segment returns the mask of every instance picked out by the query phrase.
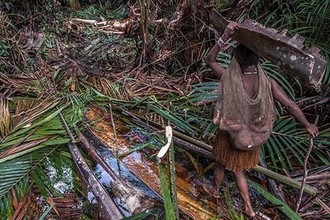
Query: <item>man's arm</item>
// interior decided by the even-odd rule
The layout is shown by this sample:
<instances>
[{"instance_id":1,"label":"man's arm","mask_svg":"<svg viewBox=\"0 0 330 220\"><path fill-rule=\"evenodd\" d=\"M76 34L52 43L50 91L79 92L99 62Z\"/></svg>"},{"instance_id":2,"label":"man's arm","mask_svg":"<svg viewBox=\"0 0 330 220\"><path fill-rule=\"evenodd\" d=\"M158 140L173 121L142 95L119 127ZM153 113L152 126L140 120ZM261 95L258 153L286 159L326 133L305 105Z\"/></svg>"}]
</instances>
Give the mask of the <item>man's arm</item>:
<instances>
[{"instance_id":1,"label":"man's arm","mask_svg":"<svg viewBox=\"0 0 330 220\"><path fill-rule=\"evenodd\" d=\"M237 23L233 22L230 22L227 26L223 34L216 43L211 49L207 55L205 59L208 66L210 66L213 71L215 76L219 78L220 78L223 73L224 73L225 69L220 65L216 62L216 58L219 52L223 52L225 47L225 43L235 32L238 27Z\"/></svg>"},{"instance_id":2,"label":"man's arm","mask_svg":"<svg viewBox=\"0 0 330 220\"><path fill-rule=\"evenodd\" d=\"M319 132L317 126L308 122L304 114L299 106L285 94L275 80L272 79L271 82L273 97L283 105L286 106L290 114L292 115L305 126L307 130L311 135L313 138L319 135Z\"/></svg>"}]
</instances>

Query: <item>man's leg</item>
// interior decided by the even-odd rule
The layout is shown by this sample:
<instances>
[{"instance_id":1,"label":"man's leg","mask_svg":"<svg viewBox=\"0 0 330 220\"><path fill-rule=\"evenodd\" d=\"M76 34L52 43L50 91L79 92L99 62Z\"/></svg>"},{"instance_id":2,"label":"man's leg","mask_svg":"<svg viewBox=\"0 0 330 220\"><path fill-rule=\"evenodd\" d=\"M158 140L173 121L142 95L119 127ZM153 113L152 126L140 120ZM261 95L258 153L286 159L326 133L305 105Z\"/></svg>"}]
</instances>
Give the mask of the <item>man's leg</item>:
<instances>
[{"instance_id":1,"label":"man's leg","mask_svg":"<svg viewBox=\"0 0 330 220\"><path fill-rule=\"evenodd\" d=\"M235 177L237 186L238 186L239 191L244 202L244 206L246 214L252 217L256 215L252 208L249 195L247 182L245 177L243 173L244 172L234 172Z\"/></svg>"},{"instance_id":2,"label":"man's leg","mask_svg":"<svg viewBox=\"0 0 330 220\"><path fill-rule=\"evenodd\" d=\"M222 181L224 177L224 166L217 162L216 163L214 171L214 185L207 184L203 184L202 186L204 190L212 196L218 198L219 196L219 191Z\"/></svg>"},{"instance_id":3,"label":"man's leg","mask_svg":"<svg viewBox=\"0 0 330 220\"><path fill-rule=\"evenodd\" d=\"M214 173L214 177L215 189L216 193L219 193L220 187L224 177L224 173L225 169L223 165L218 162L216 162Z\"/></svg>"}]
</instances>

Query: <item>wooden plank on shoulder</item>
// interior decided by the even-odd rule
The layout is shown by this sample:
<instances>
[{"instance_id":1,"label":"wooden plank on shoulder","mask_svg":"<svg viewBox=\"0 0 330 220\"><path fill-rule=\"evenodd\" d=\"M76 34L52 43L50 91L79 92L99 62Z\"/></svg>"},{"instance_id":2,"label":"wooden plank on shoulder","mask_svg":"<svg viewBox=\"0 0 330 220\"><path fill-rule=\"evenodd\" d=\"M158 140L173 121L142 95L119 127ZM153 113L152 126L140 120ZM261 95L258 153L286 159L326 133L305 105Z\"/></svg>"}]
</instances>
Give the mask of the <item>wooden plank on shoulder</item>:
<instances>
[{"instance_id":1,"label":"wooden plank on shoulder","mask_svg":"<svg viewBox=\"0 0 330 220\"><path fill-rule=\"evenodd\" d=\"M320 50L316 47L306 48L304 44L304 38L298 35L291 37L287 36L285 32L281 32L275 29L268 28L251 19L246 19L240 24L238 29L232 38L240 43L241 43L262 57L267 59L273 63L279 66L280 70L286 74L298 77L304 84L317 90L319 90L326 70L326 61L319 53ZM229 22L215 10L212 10L210 14L210 19L215 29L222 33Z\"/></svg>"}]
</instances>

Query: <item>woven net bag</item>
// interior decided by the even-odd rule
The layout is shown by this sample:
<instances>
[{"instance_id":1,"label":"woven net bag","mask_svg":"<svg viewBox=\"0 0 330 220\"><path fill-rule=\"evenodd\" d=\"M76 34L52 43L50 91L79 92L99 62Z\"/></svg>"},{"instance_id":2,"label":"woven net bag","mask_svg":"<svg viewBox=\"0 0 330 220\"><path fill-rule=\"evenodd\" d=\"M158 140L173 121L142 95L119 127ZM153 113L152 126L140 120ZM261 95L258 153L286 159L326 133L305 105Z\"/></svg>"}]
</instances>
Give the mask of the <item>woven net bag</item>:
<instances>
[{"instance_id":1,"label":"woven net bag","mask_svg":"<svg viewBox=\"0 0 330 220\"><path fill-rule=\"evenodd\" d=\"M234 147L241 150L254 150L259 147L267 141L271 135L273 126L276 116L270 80L261 67L259 63L257 67L258 75L258 90L256 95L251 98L244 88L243 80L240 67L236 59L234 57L229 67L222 76L218 88L218 97L213 120L214 123L219 125L219 129L229 132L230 140Z\"/></svg>"}]
</instances>

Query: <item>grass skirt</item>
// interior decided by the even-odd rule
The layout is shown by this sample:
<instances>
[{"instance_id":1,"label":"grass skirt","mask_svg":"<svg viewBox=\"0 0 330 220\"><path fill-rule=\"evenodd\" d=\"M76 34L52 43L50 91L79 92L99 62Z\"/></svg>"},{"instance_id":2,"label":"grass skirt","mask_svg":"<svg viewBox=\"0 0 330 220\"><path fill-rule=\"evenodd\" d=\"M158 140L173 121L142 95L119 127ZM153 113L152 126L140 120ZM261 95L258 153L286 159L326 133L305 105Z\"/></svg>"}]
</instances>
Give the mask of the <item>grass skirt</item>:
<instances>
[{"instance_id":1,"label":"grass skirt","mask_svg":"<svg viewBox=\"0 0 330 220\"><path fill-rule=\"evenodd\" d=\"M257 165L259 160L259 149L251 151L244 151L236 149L231 143L230 140L228 133L226 131L218 130L217 136L216 138L216 142L213 148L213 155L216 161L222 164L225 168L234 172L245 171L243 170L249 169Z\"/></svg>"}]
</instances>

